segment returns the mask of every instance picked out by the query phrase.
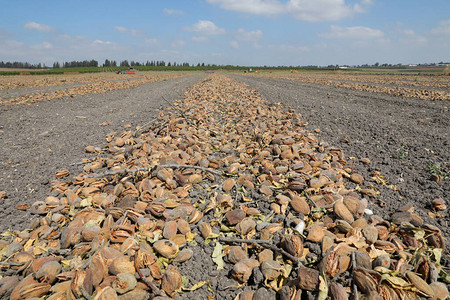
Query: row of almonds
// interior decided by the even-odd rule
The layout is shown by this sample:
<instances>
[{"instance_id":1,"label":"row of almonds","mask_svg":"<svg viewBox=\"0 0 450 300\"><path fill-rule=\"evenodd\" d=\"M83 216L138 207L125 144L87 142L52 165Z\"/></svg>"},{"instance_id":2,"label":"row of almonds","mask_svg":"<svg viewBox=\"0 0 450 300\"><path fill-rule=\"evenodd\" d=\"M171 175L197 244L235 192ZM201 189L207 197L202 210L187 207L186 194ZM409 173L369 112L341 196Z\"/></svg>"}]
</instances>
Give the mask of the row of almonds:
<instances>
[{"instance_id":1,"label":"row of almonds","mask_svg":"<svg viewBox=\"0 0 450 300\"><path fill-rule=\"evenodd\" d=\"M390 82L387 80L380 83L374 82L355 82L349 81L346 77L341 76L336 79L332 76L324 75L326 76L319 76L316 74L303 74L297 75L299 74L291 75L271 74L268 76L282 78L309 83L317 83L323 85L340 87L360 91L384 93L396 96L405 97L418 98L424 100L450 100L450 95L448 92L448 84L438 84L434 85L432 82L429 86L421 86L416 88L412 87L398 86L398 83L394 79ZM440 90L435 90L437 85ZM393 82L395 86L389 86ZM444 80L448 76L443 76ZM252 76L261 76L260 74Z\"/></svg>"},{"instance_id":2,"label":"row of almonds","mask_svg":"<svg viewBox=\"0 0 450 300\"><path fill-rule=\"evenodd\" d=\"M51 299L135 299L181 297L256 299L265 299L276 292L280 299L350 299L421 299L447 299L448 290L444 282L449 280L440 263L446 245L439 229L423 222L415 213L413 205L407 205L386 221L367 208L376 193L364 184L364 178L354 172L341 150L322 143L302 126L306 124L297 113L276 103L269 103L248 87L219 75L212 75L186 91L184 99L161 113L156 121L136 130L108 134L106 147L85 147L90 157L84 160L83 172L69 180L67 171L58 172L52 184L52 195L30 206L31 212L39 216L28 230L3 233L0 243L1 264L0 295L16 299L47 297ZM202 263L213 265L221 276L232 278L239 287L234 294L223 294L207 272L181 267L198 259L195 250L211 254L210 260ZM202 281L195 282L189 272L201 272ZM436 202L435 209L446 210L445 202Z\"/></svg>"},{"instance_id":3,"label":"row of almonds","mask_svg":"<svg viewBox=\"0 0 450 300\"><path fill-rule=\"evenodd\" d=\"M385 85L421 88L429 88L443 90L448 90L450 87L450 83L448 79L448 75L436 73L437 74L420 74L422 75L414 74L382 74L358 73L343 71L328 71L330 72L314 73L292 73L291 76L296 77L313 78L323 80L341 81L344 82L367 83L371 85Z\"/></svg>"},{"instance_id":4,"label":"row of almonds","mask_svg":"<svg viewBox=\"0 0 450 300\"><path fill-rule=\"evenodd\" d=\"M53 99L67 97L73 97L82 95L103 93L114 90L133 88L146 83L165 80L184 76L188 73L150 73L145 74L145 75L135 78L118 81L117 78L112 78L108 80L95 80L95 82L87 82L80 86L46 92L35 92L30 94L26 94L10 99L0 99L0 104L11 104L15 105L20 104L30 104ZM81 78L82 82L85 80Z\"/></svg>"},{"instance_id":5,"label":"row of almonds","mask_svg":"<svg viewBox=\"0 0 450 300\"><path fill-rule=\"evenodd\" d=\"M32 76L15 75L9 76L2 76L0 79L0 90L10 90L26 88L41 87L45 87L69 84L74 84L88 82L94 82L102 80L112 80L118 76L114 73L103 73L99 74L87 73L81 74L46 75Z\"/></svg>"}]
</instances>

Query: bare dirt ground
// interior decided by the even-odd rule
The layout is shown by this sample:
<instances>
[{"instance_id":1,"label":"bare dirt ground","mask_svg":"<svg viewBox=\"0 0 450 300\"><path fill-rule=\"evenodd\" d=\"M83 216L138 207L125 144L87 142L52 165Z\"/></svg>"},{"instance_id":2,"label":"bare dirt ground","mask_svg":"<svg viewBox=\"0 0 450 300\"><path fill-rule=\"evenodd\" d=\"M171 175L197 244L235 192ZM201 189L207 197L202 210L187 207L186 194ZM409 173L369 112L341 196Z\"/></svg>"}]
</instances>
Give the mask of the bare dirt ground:
<instances>
[{"instance_id":1,"label":"bare dirt ground","mask_svg":"<svg viewBox=\"0 0 450 300\"><path fill-rule=\"evenodd\" d=\"M294 107L309 123L309 130L321 129L316 135L331 145L344 150L347 156L356 158L355 168L381 192L380 196L373 200L371 207L377 215L386 216L408 203L412 203L416 208L416 212L420 217L444 230L446 236L450 236L449 217L433 219L428 216L431 201L437 198L449 200L450 194L449 179L437 183L431 179L432 173L439 172L448 177L450 173L450 117L448 101L432 101L398 97L382 94L365 92L282 79L241 76L233 76L238 80L243 81L259 91L263 97L273 102L279 102ZM386 185L378 184L374 179L370 179L373 171L379 171L385 180L390 181ZM371 162L367 166L360 162L360 158L369 158ZM396 185L399 190L395 191L388 185Z\"/></svg>"},{"instance_id":2,"label":"bare dirt ground","mask_svg":"<svg viewBox=\"0 0 450 300\"><path fill-rule=\"evenodd\" d=\"M30 215L15 208L17 204L31 204L35 201L44 199L50 192L50 183L56 171L67 168L74 175L81 173L82 165L71 165L80 162L86 155L84 149L87 145L102 146L96 144L103 140L108 133L115 131L121 132L126 124L131 124L132 128L138 125L142 125L152 120L157 114L160 108L166 107L168 103L162 97L171 102L179 98L183 91L204 76L200 75L146 84L133 89L117 90L103 94L82 96L72 98L68 97L41 102L29 106L23 105L13 106L5 105L0 107L0 143L2 147L0 154L0 191L5 191L8 197L0 202L0 232L9 229L23 229L30 224ZM111 125L101 126L103 122L111 122Z\"/></svg>"}]
</instances>

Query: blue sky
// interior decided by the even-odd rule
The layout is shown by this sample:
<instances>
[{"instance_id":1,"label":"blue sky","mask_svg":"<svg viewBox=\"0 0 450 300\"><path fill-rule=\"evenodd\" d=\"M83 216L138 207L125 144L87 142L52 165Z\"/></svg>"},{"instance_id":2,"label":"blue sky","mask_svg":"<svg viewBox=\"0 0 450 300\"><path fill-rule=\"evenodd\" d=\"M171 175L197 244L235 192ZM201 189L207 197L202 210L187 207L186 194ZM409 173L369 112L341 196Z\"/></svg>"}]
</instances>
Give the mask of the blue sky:
<instances>
[{"instance_id":1,"label":"blue sky","mask_svg":"<svg viewBox=\"0 0 450 300\"><path fill-rule=\"evenodd\" d=\"M102 63L105 59L142 61L157 60L196 63L243 65L310 65L382 63L418 63L450 61L450 0L207 0L128 1L104 0L93 1L51 0L34 1L18 0L0 0L0 61L25 61L50 65L55 61L88 60L95 59Z\"/></svg>"}]
</instances>

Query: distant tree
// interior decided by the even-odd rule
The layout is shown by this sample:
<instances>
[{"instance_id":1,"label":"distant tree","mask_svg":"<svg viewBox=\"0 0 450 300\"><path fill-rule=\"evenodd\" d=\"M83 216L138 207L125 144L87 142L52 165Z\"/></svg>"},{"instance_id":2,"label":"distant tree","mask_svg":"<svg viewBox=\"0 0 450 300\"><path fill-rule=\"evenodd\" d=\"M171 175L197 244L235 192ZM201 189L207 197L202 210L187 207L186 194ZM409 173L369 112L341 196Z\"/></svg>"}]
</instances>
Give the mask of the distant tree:
<instances>
[{"instance_id":1,"label":"distant tree","mask_svg":"<svg viewBox=\"0 0 450 300\"><path fill-rule=\"evenodd\" d=\"M103 65L103 67L110 67L111 65L111 61L108 59L106 59Z\"/></svg>"},{"instance_id":2,"label":"distant tree","mask_svg":"<svg viewBox=\"0 0 450 300\"><path fill-rule=\"evenodd\" d=\"M53 69L56 69L61 67L59 62L54 62L53 65Z\"/></svg>"},{"instance_id":3,"label":"distant tree","mask_svg":"<svg viewBox=\"0 0 450 300\"><path fill-rule=\"evenodd\" d=\"M120 63L121 68L122 67L130 67L130 65L128 61L126 60L122 61Z\"/></svg>"}]
</instances>

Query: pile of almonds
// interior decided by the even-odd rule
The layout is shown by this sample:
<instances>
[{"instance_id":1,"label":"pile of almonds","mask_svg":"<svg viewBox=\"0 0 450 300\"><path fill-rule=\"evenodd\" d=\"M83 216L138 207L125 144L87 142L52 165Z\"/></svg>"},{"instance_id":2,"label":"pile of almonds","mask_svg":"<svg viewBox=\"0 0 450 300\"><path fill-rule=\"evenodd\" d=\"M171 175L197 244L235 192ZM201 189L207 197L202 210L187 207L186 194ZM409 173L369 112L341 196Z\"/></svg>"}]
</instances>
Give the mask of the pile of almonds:
<instances>
[{"instance_id":1,"label":"pile of almonds","mask_svg":"<svg viewBox=\"0 0 450 300\"><path fill-rule=\"evenodd\" d=\"M83 172L71 179L67 171L58 172L52 184L52 195L31 205L30 210L39 216L29 230L3 233L0 242L1 272L0 295L16 299L47 297L51 299L147 299L166 299L180 296L192 299L200 289L210 298L241 299L286 299L419 299L448 299L448 276L439 263L446 245L438 227L424 223L414 212L414 207L408 204L386 221L367 208L376 191L364 186L364 178L354 172L341 150L320 142L313 134L305 130L299 114L276 103L269 103L248 87L219 75L212 75L187 91L183 101L177 101L154 121L134 131L114 132L106 137L108 144L103 148L91 146L85 147L91 157L84 160ZM208 261L201 263L213 265L224 279L214 280L203 270L188 270L182 266L208 253ZM220 281L233 281L234 289L220 293ZM190 272L201 272L202 281L194 281ZM436 204L435 209L446 209L445 202Z\"/></svg>"},{"instance_id":2,"label":"pile of almonds","mask_svg":"<svg viewBox=\"0 0 450 300\"><path fill-rule=\"evenodd\" d=\"M63 89L47 92L35 92L30 94L26 94L10 99L0 99L0 105L5 104L13 105L24 104L30 104L40 102L46 100L55 99L65 97L73 97L81 95L94 94L99 94L114 90L133 88L146 83L176 78L189 75L185 73L180 72L176 73L153 73L147 72L144 76L136 77L132 80L128 80L118 81L116 76L109 79L99 80L98 79L93 82L87 82L80 86ZM84 82L85 78L81 78L80 82Z\"/></svg>"},{"instance_id":3,"label":"pile of almonds","mask_svg":"<svg viewBox=\"0 0 450 300\"><path fill-rule=\"evenodd\" d=\"M409 86L417 84L411 84L406 88L401 82L399 86L388 86L391 84L399 85L394 75L382 75L387 78L380 82L380 80L372 80L369 78L365 77L363 82L353 82L348 80L347 76L342 76L336 77L330 74L323 75L319 76L318 74L291 74L287 75L283 74L270 74L269 77L276 77L309 83L315 83L323 85L340 87L354 90L371 92L384 93L396 96L418 98L424 100L450 100L450 95L448 92L448 81L445 76L442 76L444 83L439 82L422 85L417 88L409 87ZM260 73L256 75L251 76L267 76ZM441 90L434 90L438 88Z\"/></svg>"}]
</instances>

